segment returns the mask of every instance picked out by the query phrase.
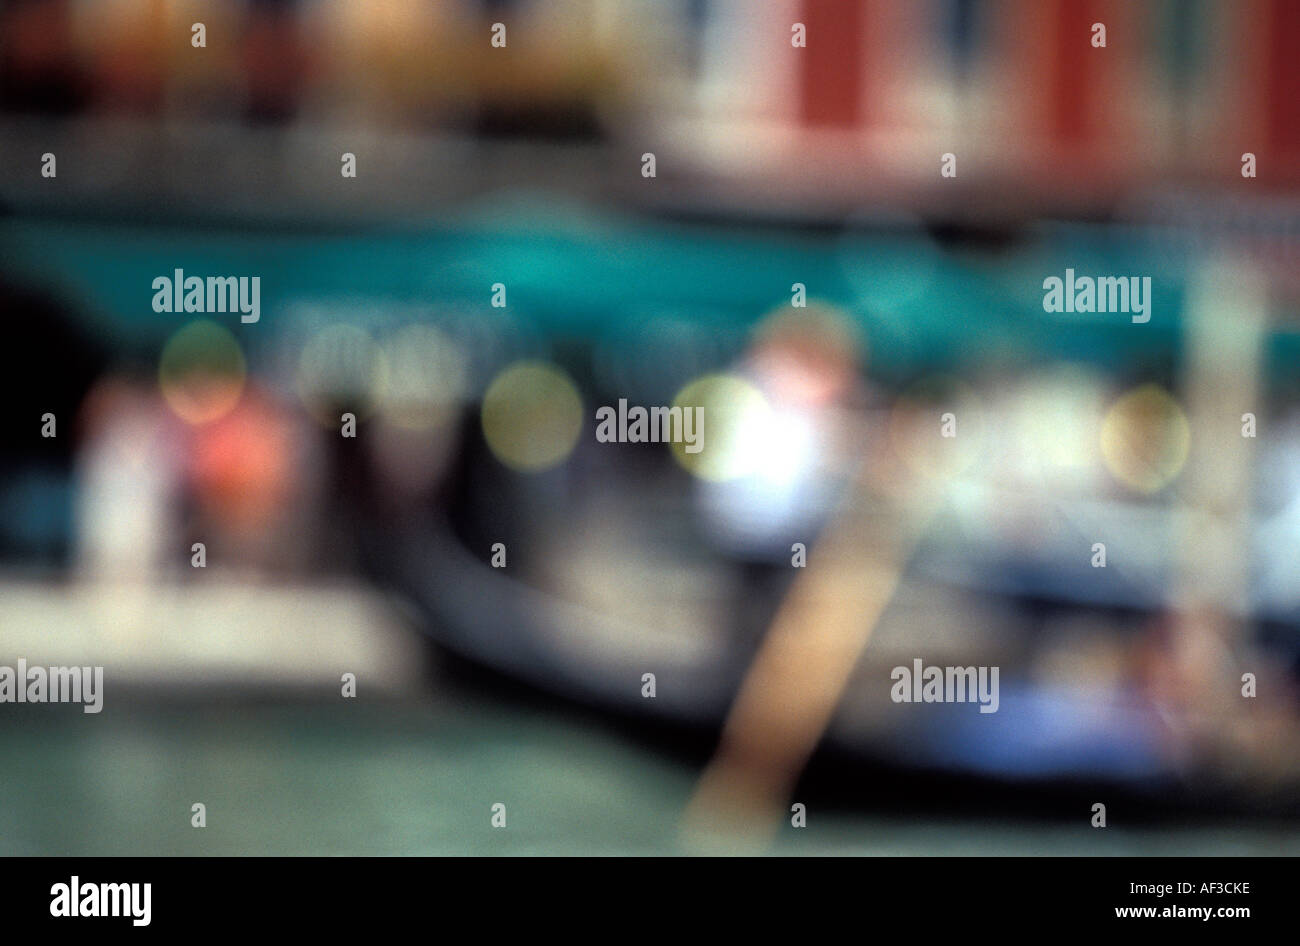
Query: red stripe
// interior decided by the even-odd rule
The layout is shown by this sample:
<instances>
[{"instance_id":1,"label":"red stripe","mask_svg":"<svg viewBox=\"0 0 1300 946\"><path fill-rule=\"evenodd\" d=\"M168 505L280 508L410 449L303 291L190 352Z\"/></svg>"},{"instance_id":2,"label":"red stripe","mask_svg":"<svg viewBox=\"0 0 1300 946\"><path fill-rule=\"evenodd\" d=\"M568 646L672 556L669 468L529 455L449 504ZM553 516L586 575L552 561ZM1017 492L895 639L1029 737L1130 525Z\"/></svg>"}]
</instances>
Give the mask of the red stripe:
<instances>
[{"instance_id":1,"label":"red stripe","mask_svg":"<svg viewBox=\"0 0 1300 946\"><path fill-rule=\"evenodd\" d=\"M1295 0L1271 0L1266 18L1267 34L1265 39L1268 68L1265 91L1267 138L1271 149L1282 155L1294 155L1300 151L1300 3Z\"/></svg>"},{"instance_id":2,"label":"red stripe","mask_svg":"<svg viewBox=\"0 0 1300 946\"><path fill-rule=\"evenodd\" d=\"M1055 23L1054 56L1051 64L1048 120L1051 135L1061 144L1075 144L1087 138L1092 122L1088 107L1089 90L1093 89L1110 49L1092 47L1092 23L1106 22L1108 46L1111 26L1099 13L1098 5L1088 0L1056 0L1053 11Z\"/></svg>"},{"instance_id":3,"label":"red stripe","mask_svg":"<svg viewBox=\"0 0 1300 946\"><path fill-rule=\"evenodd\" d=\"M799 106L801 121L807 125L846 127L856 126L861 119L864 77L862 48L866 17L864 0L801 0L801 21L806 25L808 48L794 51L799 59Z\"/></svg>"}]
</instances>

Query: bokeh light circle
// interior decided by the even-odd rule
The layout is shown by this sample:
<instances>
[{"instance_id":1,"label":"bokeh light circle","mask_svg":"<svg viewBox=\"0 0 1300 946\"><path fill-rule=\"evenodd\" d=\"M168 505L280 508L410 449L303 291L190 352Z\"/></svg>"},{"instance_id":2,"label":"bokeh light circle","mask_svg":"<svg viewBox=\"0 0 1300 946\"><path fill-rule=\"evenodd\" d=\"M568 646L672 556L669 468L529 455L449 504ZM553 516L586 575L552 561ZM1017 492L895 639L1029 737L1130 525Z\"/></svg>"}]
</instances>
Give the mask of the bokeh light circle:
<instances>
[{"instance_id":1,"label":"bokeh light circle","mask_svg":"<svg viewBox=\"0 0 1300 946\"><path fill-rule=\"evenodd\" d=\"M242 396L247 374L245 359L238 341L229 330L209 320L198 320L179 329L164 346L159 363L159 384L163 398L173 412L186 422L196 425L206 424L223 417L233 409Z\"/></svg>"},{"instance_id":2,"label":"bokeh light circle","mask_svg":"<svg viewBox=\"0 0 1300 946\"><path fill-rule=\"evenodd\" d=\"M701 434L702 449L694 453L687 452L685 443L675 442L670 444L673 455L687 471L705 480L722 481L736 479L756 472L769 456L773 431L773 412L767 400L756 385L737 375L720 373L707 375L689 383L675 398L673 406L687 411L702 408L703 424Z\"/></svg>"},{"instance_id":3,"label":"bokeh light circle","mask_svg":"<svg viewBox=\"0 0 1300 946\"><path fill-rule=\"evenodd\" d=\"M392 425L406 429L423 430L441 426L453 415L468 387L468 364L462 349L446 333L432 326L412 323L400 329L384 346L385 369L377 394L383 416Z\"/></svg>"},{"instance_id":4,"label":"bokeh light circle","mask_svg":"<svg viewBox=\"0 0 1300 946\"><path fill-rule=\"evenodd\" d=\"M521 361L508 366L497 376L484 395L481 414L484 435L491 452L507 467L520 472L538 472L558 466L571 454L582 428L582 402L578 390L565 372L550 363L535 361Z\"/></svg>"},{"instance_id":5,"label":"bokeh light circle","mask_svg":"<svg viewBox=\"0 0 1300 946\"><path fill-rule=\"evenodd\" d=\"M1150 494L1160 491L1182 471L1188 456L1190 445L1190 428L1184 411L1169 393L1156 384L1146 384L1125 394L1108 410L1101 427L1101 451L1108 470L1119 481L1136 492Z\"/></svg>"}]
</instances>

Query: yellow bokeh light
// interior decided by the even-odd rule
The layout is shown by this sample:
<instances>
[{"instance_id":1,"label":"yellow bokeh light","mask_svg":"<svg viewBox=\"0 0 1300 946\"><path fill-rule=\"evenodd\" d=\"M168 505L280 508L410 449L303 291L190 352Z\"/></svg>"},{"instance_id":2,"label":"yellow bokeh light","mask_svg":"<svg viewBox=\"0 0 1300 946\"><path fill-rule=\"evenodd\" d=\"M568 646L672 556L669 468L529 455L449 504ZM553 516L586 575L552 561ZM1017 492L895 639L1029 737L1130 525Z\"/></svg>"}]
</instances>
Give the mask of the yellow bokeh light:
<instances>
[{"instance_id":1,"label":"yellow bokeh light","mask_svg":"<svg viewBox=\"0 0 1300 946\"><path fill-rule=\"evenodd\" d=\"M1167 486L1184 468L1190 445L1190 428L1185 414L1174 398L1157 384L1147 384L1125 394L1109 410L1103 420L1100 439L1102 454L1107 468L1116 479L1133 490L1145 494L1155 493Z\"/></svg>"},{"instance_id":2,"label":"yellow bokeh light","mask_svg":"<svg viewBox=\"0 0 1300 946\"><path fill-rule=\"evenodd\" d=\"M246 380L246 363L238 342L229 330L209 320L199 320L184 326L169 339L162 352L159 365L159 384L164 399L173 412L188 423L196 425L209 423L227 414L240 400Z\"/></svg>"},{"instance_id":3,"label":"yellow bokeh light","mask_svg":"<svg viewBox=\"0 0 1300 946\"><path fill-rule=\"evenodd\" d=\"M754 384L736 375L711 374L691 382L675 397L673 406L688 410L702 408L703 424L701 441L704 447L695 453L686 452L686 444L675 442L670 445L675 458L689 472L703 479L714 481L732 480L757 472L768 458L772 445L772 410L767 400Z\"/></svg>"},{"instance_id":4,"label":"yellow bokeh light","mask_svg":"<svg viewBox=\"0 0 1300 946\"><path fill-rule=\"evenodd\" d=\"M538 472L552 468L563 462L572 452L582 428L582 402L576 386L562 370L545 362L524 361L513 364L500 373L485 393L482 406L482 428L489 448L504 465L519 472Z\"/></svg>"}]
</instances>

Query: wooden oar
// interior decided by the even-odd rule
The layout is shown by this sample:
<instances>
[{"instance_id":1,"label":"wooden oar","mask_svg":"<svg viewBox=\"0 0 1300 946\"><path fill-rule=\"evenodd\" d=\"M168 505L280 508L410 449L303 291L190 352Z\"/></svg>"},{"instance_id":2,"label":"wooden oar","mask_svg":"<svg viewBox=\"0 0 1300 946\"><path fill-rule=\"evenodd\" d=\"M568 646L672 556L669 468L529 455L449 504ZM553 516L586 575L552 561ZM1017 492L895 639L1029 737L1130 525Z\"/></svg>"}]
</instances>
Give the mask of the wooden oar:
<instances>
[{"instance_id":1,"label":"wooden oar","mask_svg":"<svg viewBox=\"0 0 1300 946\"><path fill-rule=\"evenodd\" d=\"M684 816L682 837L687 845L765 846L781 822L795 782L830 722L851 675L880 618L896 590L914 545L940 504L948 478L947 474L921 478L873 455L852 480L837 511L809 552L808 562L781 605L742 684L726 722L717 751L705 771ZM872 486L889 476L895 496L883 500ZM914 421L933 425L933 437L939 438L938 413L925 412Z\"/></svg>"}]
</instances>

